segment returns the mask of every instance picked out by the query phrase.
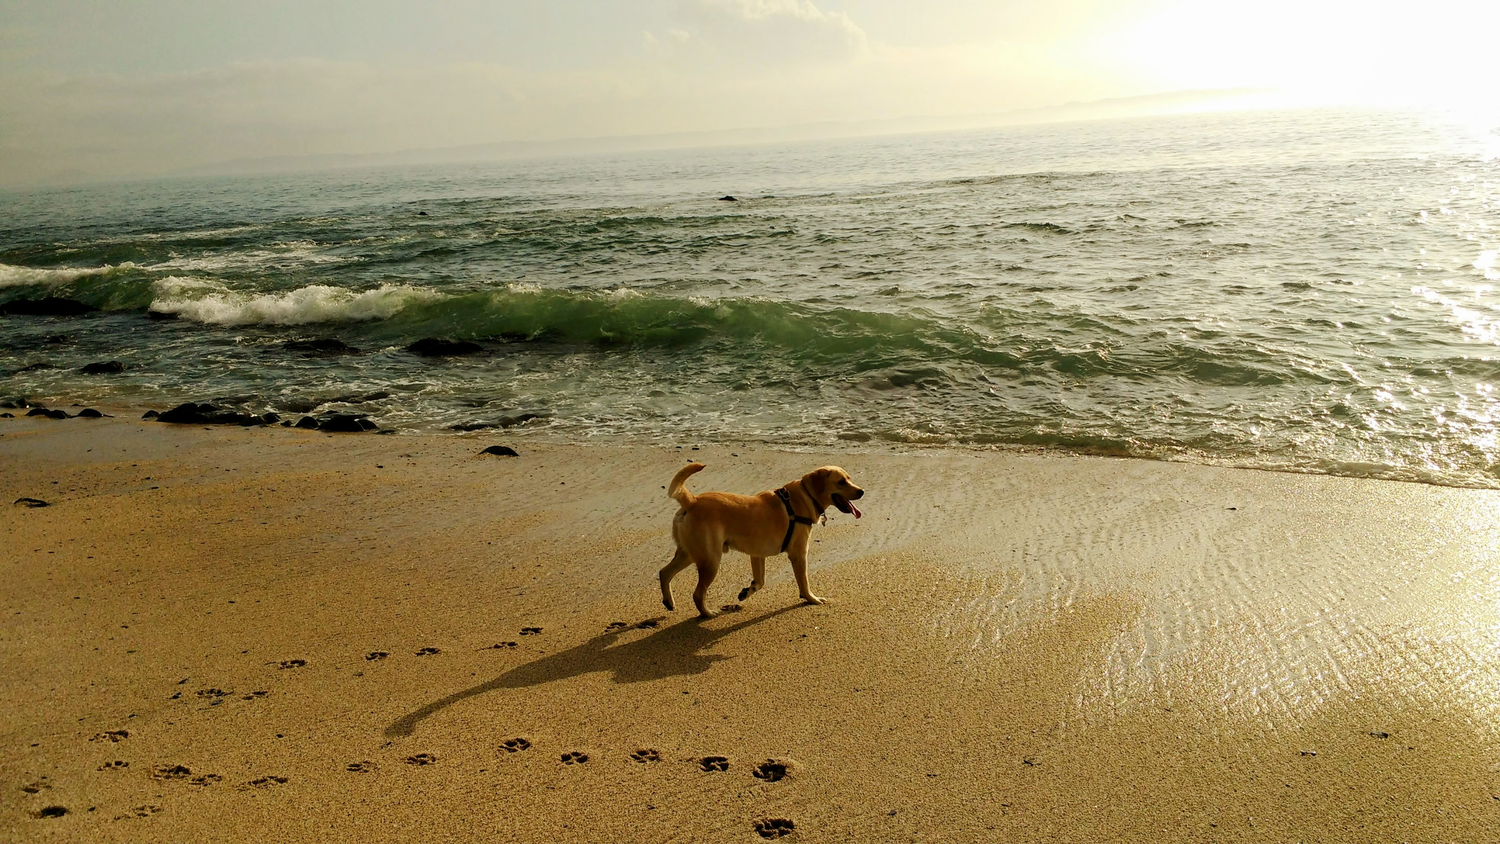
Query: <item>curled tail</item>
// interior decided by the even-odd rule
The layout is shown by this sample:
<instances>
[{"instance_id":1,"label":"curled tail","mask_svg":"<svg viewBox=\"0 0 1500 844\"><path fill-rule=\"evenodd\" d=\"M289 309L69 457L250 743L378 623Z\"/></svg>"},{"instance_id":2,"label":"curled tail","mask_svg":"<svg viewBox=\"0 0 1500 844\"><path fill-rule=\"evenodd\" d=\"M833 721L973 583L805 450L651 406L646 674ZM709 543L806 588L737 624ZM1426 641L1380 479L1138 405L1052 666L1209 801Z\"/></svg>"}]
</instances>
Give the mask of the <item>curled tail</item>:
<instances>
[{"instance_id":1,"label":"curled tail","mask_svg":"<svg viewBox=\"0 0 1500 844\"><path fill-rule=\"evenodd\" d=\"M696 497L690 491L685 488L685 482L689 477L705 468L705 464L694 462L682 468L674 477L667 488L669 497L675 499L684 511L693 504Z\"/></svg>"}]
</instances>

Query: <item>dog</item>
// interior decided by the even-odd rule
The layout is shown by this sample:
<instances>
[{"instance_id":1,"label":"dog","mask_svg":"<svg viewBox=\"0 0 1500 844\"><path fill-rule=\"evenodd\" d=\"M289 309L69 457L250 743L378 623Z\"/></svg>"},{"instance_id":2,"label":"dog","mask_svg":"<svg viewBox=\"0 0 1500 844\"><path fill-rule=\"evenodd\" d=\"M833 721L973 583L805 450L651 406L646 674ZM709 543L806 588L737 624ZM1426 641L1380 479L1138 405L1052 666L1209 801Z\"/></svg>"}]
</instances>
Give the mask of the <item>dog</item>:
<instances>
[{"instance_id":1,"label":"dog","mask_svg":"<svg viewBox=\"0 0 1500 844\"><path fill-rule=\"evenodd\" d=\"M830 505L859 519L863 514L852 502L863 497L864 490L853 484L847 471L835 466L823 466L778 489L749 496L723 492L706 492L696 496L685 487L688 478L706 467L694 461L679 471L668 486L668 496L678 502L680 509L673 519L672 533L677 548L672 559L659 573L663 603L668 611L676 610L671 584L675 575L692 564L698 568L698 584L692 596L702 619L718 615L706 606L707 591L717 575L723 554L731 548L751 556L752 583L738 595L744 601L764 586L765 559L781 553L788 554L802 600L813 605L825 602L810 590L807 572L807 555L813 523L827 519L823 514Z\"/></svg>"}]
</instances>

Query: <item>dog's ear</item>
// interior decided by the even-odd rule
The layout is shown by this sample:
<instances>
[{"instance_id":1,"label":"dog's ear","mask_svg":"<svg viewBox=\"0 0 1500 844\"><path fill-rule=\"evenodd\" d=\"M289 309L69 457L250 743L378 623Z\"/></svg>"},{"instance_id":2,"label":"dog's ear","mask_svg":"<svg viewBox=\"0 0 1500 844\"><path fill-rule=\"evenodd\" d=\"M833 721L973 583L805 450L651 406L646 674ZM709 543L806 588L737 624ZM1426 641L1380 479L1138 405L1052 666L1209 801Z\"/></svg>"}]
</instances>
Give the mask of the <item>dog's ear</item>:
<instances>
[{"instance_id":1,"label":"dog's ear","mask_svg":"<svg viewBox=\"0 0 1500 844\"><path fill-rule=\"evenodd\" d=\"M822 467L811 472L804 476L802 480L806 491L819 506L827 506L822 503L829 499L829 492L830 480L832 473L829 467Z\"/></svg>"}]
</instances>

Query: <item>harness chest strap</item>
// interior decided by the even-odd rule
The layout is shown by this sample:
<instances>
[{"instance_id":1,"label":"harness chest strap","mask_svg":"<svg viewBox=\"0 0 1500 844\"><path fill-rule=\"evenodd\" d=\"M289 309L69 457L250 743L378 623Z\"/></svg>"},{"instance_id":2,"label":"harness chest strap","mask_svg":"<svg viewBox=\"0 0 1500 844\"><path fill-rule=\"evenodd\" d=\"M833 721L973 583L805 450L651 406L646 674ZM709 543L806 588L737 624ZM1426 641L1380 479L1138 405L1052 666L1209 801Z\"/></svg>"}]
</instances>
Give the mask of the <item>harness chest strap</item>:
<instances>
[{"instance_id":1,"label":"harness chest strap","mask_svg":"<svg viewBox=\"0 0 1500 844\"><path fill-rule=\"evenodd\" d=\"M790 520L781 548L782 553L787 551L797 524L807 525L810 529L815 523L813 519L797 515L793 509L788 491L784 488L778 488L775 492L784 505Z\"/></svg>"}]
</instances>

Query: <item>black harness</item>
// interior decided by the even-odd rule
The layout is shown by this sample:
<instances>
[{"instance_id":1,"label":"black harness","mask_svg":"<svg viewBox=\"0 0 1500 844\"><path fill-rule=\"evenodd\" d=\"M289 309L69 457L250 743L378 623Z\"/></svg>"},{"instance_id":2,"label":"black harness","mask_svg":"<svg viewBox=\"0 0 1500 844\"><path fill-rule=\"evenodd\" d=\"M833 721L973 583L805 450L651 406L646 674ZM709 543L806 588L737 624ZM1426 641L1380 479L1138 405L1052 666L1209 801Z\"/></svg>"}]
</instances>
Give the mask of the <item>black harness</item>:
<instances>
[{"instance_id":1,"label":"black harness","mask_svg":"<svg viewBox=\"0 0 1500 844\"><path fill-rule=\"evenodd\" d=\"M781 547L781 552L785 554L797 525L801 524L810 527L815 524L815 519L799 516L794 511L790 499L789 492L784 488L780 488L774 491L782 502L790 519L788 528Z\"/></svg>"}]
</instances>

